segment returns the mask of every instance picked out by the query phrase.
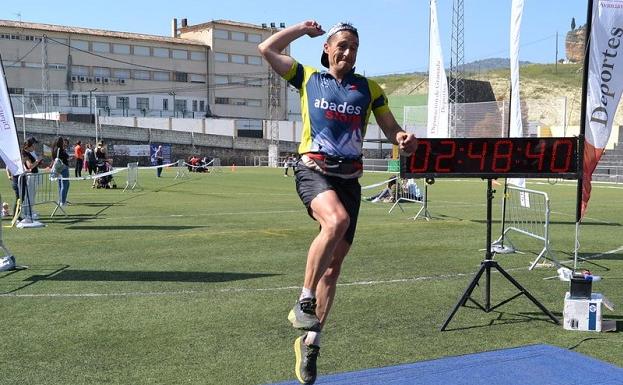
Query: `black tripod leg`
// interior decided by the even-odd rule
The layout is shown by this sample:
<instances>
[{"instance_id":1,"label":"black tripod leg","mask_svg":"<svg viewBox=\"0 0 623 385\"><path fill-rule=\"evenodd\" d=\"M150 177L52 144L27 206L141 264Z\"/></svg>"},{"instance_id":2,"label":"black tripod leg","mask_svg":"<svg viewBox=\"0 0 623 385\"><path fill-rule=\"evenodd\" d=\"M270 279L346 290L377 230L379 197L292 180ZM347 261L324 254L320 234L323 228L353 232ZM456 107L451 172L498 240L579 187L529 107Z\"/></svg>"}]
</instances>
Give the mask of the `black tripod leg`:
<instances>
[{"instance_id":1,"label":"black tripod leg","mask_svg":"<svg viewBox=\"0 0 623 385\"><path fill-rule=\"evenodd\" d=\"M485 263L481 263L480 269L476 274L463 294L458 301L450 313L443 325L441 326L440 331L444 331L447 326L460 307L464 305L469 297L470 299L471 294L478 283L480 278L487 267Z\"/></svg>"},{"instance_id":2,"label":"black tripod leg","mask_svg":"<svg viewBox=\"0 0 623 385\"><path fill-rule=\"evenodd\" d=\"M560 322L557 317L556 317L542 304L534 297L520 284L509 274L501 267L497 264L495 264L495 268L509 281L519 290L529 298L535 305L541 309L541 311L551 318L556 324L560 324Z\"/></svg>"}]
</instances>

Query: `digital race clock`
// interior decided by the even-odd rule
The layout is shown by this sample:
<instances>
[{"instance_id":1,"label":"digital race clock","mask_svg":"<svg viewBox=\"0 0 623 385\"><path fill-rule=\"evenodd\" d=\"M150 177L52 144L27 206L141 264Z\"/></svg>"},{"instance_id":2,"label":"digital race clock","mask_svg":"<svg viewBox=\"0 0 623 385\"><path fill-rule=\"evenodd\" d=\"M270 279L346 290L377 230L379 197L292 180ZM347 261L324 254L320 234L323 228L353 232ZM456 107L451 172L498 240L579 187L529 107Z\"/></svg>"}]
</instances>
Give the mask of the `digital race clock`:
<instances>
[{"instance_id":1,"label":"digital race clock","mask_svg":"<svg viewBox=\"0 0 623 385\"><path fill-rule=\"evenodd\" d=\"M418 139L418 148L411 156L401 156L401 177L406 178L437 177L474 177L483 178L514 177L555 177L569 179L578 179L578 138L559 137L557 138L470 138Z\"/></svg>"}]
</instances>

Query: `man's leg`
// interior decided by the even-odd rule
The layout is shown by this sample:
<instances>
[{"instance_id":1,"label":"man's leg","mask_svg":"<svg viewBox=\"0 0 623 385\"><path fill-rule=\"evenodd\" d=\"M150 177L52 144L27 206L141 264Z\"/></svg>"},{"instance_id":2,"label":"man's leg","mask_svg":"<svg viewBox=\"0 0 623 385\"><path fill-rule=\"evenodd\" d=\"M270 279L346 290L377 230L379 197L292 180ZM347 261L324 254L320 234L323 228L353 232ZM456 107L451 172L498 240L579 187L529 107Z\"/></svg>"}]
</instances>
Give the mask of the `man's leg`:
<instances>
[{"instance_id":1,"label":"man's leg","mask_svg":"<svg viewBox=\"0 0 623 385\"><path fill-rule=\"evenodd\" d=\"M320 331L320 322L316 314L315 293L318 283L330 264L335 250L350 225L350 218L334 190L327 190L315 196L310 205L311 215L320 223L320 231L309 248L302 294L295 306L287 317L296 329Z\"/></svg>"},{"instance_id":2,"label":"man's leg","mask_svg":"<svg viewBox=\"0 0 623 385\"><path fill-rule=\"evenodd\" d=\"M342 241L343 237L349 226L350 222L350 218L334 190L328 190L318 195L311 203L312 214L319 223L321 228L319 233L312 243L308 252L304 283L304 287L309 288L315 291L326 270L332 262L334 253L337 247Z\"/></svg>"},{"instance_id":3,"label":"man's leg","mask_svg":"<svg viewBox=\"0 0 623 385\"><path fill-rule=\"evenodd\" d=\"M336 286L341 270L342 264L351 246L347 241L341 240L337 246L330 264L318 284L316 289L317 303L316 313L320 321L322 326L324 326L331 308L336 291Z\"/></svg>"}]
</instances>

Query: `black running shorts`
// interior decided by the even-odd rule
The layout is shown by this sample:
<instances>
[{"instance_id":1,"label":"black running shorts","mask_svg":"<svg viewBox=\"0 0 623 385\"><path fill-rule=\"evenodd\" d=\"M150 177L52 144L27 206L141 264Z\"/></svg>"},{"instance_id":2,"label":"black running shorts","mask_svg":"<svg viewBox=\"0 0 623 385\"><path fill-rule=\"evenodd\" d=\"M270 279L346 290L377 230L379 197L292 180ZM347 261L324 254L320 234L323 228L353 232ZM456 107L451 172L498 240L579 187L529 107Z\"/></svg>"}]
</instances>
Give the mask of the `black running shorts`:
<instances>
[{"instance_id":1,"label":"black running shorts","mask_svg":"<svg viewBox=\"0 0 623 385\"><path fill-rule=\"evenodd\" d=\"M311 211L311 201L319 194L328 190L334 190L348 214L350 218L350 224L344 236L344 240L352 244L356 228L361 200L361 187L357 178L349 179L324 175L319 172L310 169L299 162L296 167L295 173L297 193L307 209L309 215L313 218Z\"/></svg>"}]
</instances>

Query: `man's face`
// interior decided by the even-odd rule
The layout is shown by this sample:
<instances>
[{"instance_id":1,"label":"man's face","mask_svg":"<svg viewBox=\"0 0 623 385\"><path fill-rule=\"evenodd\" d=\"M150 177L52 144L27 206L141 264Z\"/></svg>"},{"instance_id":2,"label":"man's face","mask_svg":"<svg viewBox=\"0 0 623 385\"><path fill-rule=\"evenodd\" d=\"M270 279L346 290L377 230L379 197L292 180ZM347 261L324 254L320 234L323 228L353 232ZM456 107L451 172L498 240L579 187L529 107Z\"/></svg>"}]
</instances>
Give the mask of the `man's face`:
<instances>
[{"instance_id":1,"label":"man's face","mask_svg":"<svg viewBox=\"0 0 623 385\"><path fill-rule=\"evenodd\" d=\"M350 31L340 31L331 37L324 45L324 52L327 52L330 68L335 69L339 72L349 72L355 65L359 43L358 37Z\"/></svg>"}]
</instances>

